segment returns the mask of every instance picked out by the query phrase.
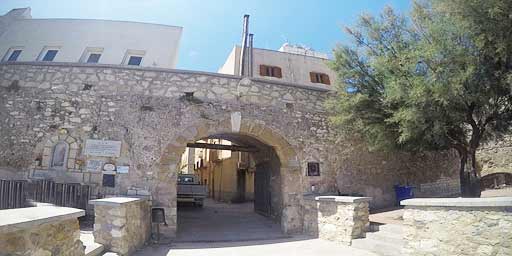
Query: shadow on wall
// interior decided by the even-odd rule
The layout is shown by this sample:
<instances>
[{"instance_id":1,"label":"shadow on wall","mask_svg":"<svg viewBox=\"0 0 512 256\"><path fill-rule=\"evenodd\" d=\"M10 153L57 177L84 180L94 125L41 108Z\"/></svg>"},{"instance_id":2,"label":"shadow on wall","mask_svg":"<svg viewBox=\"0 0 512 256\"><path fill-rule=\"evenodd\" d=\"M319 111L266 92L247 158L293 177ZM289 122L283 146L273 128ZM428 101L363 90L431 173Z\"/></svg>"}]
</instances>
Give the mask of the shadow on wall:
<instances>
[{"instance_id":1,"label":"shadow on wall","mask_svg":"<svg viewBox=\"0 0 512 256\"><path fill-rule=\"evenodd\" d=\"M512 185L512 173L507 173L501 172L503 173L495 173L486 175L481 178L481 190L498 188L507 185Z\"/></svg>"}]
</instances>

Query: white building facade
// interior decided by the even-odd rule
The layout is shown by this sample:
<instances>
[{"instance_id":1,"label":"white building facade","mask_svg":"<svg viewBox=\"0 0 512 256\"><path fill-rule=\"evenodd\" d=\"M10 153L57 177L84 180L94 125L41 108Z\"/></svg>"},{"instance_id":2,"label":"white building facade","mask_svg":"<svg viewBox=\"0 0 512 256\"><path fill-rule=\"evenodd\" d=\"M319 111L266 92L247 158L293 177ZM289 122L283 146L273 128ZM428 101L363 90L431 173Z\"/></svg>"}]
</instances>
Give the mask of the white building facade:
<instances>
[{"instance_id":1,"label":"white building facade","mask_svg":"<svg viewBox=\"0 0 512 256\"><path fill-rule=\"evenodd\" d=\"M327 64L329 60L327 54L317 52L307 48L288 44L284 44L279 50L272 50L256 48L252 49L252 66L252 77L269 79L291 83L304 85L331 88L336 78L335 72L330 69ZM240 74L240 66L241 46L235 46L229 55L223 66L218 71L219 73L235 75Z\"/></svg>"},{"instance_id":2,"label":"white building facade","mask_svg":"<svg viewBox=\"0 0 512 256\"><path fill-rule=\"evenodd\" d=\"M73 19L31 19L30 8L14 9L0 17L0 53L1 61L40 61L93 63L119 65L128 65L150 67L175 68L177 63L179 44L182 33L182 27L145 23L121 21Z\"/></svg>"}]
</instances>

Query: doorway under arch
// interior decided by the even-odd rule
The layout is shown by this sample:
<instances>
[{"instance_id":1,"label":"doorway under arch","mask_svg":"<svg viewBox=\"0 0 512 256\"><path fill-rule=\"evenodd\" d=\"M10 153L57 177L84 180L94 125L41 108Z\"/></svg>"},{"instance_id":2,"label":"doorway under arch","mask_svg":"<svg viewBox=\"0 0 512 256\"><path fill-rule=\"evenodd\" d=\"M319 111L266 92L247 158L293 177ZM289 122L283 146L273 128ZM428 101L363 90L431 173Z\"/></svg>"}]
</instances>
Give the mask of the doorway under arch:
<instances>
[{"instance_id":1,"label":"doorway under arch","mask_svg":"<svg viewBox=\"0 0 512 256\"><path fill-rule=\"evenodd\" d=\"M219 139L231 141L234 145L243 147L256 149L252 154L257 163L259 170L268 169L271 174L257 179L268 181L267 187L262 185L262 189L267 189L270 185L270 200L261 194L255 186L255 200L257 192L260 199L270 201L270 204L257 205L255 209L272 218L280 225L280 229L283 234L302 233L302 222L300 201L302 178L299 161L294 149L283 136L261 123L244 120L237 131L233 131L229 121L221 122L206 122L185 127L179 134L166 148L160 162L160 167L157 184L153 187L155 205L165 208L169 225L167 234L172 236L176 234L178 228L177 199L177 177L180 166L181 156L186 150L188 144L207 139ZM255 176L264 173L255 171Z\"/></svg>"},{"instance_id":2,"label":"doorway under arch","mask_svg":"<svg viewBox=\"0 0 512 256\"><path fill-rule=\"evenodd\" d=\"M212 135L197 141L187 144L187 149L183 155L178 177L194 180L193 185L188 182L178 183L177 226L177 241L219 241L250 240L286 237L280 229L282 206L280 161L274 149L270 146L250 136L234 133L221 133ZM202 194L207 197L203 200L194 202L190 195L195 193L199 193L195 197Z\"/></svg>"}]
</instances>

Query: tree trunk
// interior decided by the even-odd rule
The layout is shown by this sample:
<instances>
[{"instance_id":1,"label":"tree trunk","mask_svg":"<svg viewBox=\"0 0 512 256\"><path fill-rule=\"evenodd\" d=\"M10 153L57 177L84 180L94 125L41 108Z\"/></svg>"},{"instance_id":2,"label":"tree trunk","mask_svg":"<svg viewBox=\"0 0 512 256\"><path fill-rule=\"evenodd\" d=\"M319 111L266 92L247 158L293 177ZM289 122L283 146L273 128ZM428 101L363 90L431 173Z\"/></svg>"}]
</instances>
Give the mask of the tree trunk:
<instances>
[{"instance_id":1,"label":"tree trunk","mask_svg":"<svg viewBox=\"0 0 512 256\"><path fill-rule=\"evenodd\" d=\"M469 191L469 185L467 181L468 179L465 168L467 161L467 154L468 153L459 151L460 164L459 169L460 184L461 196L463 197L467 197L468 192L466 191Z\"/></svg>"},{"instance_id":2,"label":"tree trunk","mask_svg":"<svg viewBox=\"0 0 512 256\"><path fill-rule=\"evenodd\" d=\"M476 157L476 148L472 148L471 150L470 148L470 158L471 168L469 171L470 177L469 181L470 185L470 190L469 197L480 197L481 195L480 176L478 172L477 162Z\"/></svg>"},{"instance_id":3,"label":"tree trunk","mask_svg":"<svg viewBox=\"0 0 512 256\"><path fill-rule=\"evenodd\" d=\"M481 192L480 187L480 178L477 171L476 153L476 149L470 149L469 152L465 150L463 151L459 150L460 165L459 174L460 178L461 194L462 197L480 197Z\"/></svg>"}]
</instances>

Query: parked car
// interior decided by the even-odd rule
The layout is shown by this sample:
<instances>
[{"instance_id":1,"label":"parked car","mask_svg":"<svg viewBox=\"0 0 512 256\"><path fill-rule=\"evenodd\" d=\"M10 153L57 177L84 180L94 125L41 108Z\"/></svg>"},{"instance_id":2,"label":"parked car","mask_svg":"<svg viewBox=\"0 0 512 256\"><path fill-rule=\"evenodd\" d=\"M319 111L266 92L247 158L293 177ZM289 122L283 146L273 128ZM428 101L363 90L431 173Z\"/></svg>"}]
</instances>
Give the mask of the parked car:
<instances>
[{"instance_id":1,"label":"parked car","mask_svg":"<svg viewBox=\"0 0 512 256\"><path fill-rule=\"evenodd\" d=\"M178 176L177 197L177 202L191 202L195 205L201 207L203 206L204 198L206 198L208 194L207 185L201 185L198 177L194 175L188 174L183 174Z\"/></svg>"}]
</instances>

